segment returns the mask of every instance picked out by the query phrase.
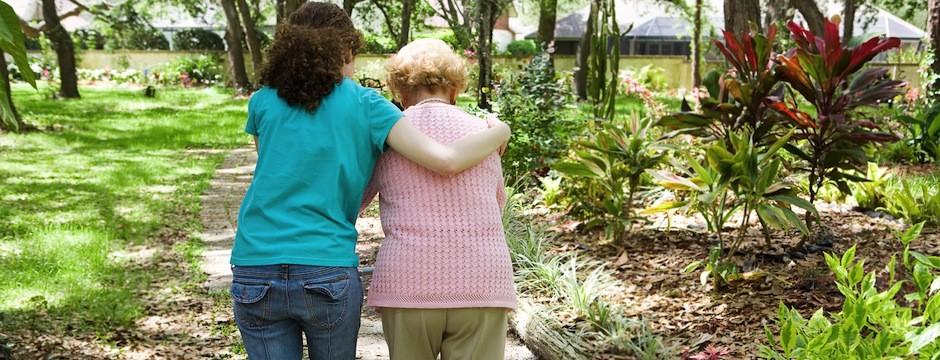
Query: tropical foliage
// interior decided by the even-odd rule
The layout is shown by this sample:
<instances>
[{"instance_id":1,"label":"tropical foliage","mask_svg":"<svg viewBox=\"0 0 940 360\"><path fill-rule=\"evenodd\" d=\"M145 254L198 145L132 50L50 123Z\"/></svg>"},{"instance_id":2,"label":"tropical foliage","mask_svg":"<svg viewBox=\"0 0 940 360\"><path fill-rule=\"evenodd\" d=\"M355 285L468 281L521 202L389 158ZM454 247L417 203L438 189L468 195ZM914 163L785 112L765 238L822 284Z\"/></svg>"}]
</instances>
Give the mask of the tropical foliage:
<instances>
[{"instance_id":1,"label":"tropical foliage","mask_svg":"<svg viewBox=\"0 0 940 360\"><path fill-rule=\"evenodd\" d=\"M629 120L622 122L618 120L601 123L588 139L577 142L583 148L575 150L572 159L556 163L553 167L556 171L581 180L585 187L575 206L580 206L592 219L586 225L590 228L603 224L608 238L617 238L637 220L635 198L640 186L641 178L647 170L655 168L664 158L667 151L674 148L664 142L665 138L656 135L653 120L634 113Z\"/></svg>"},{"instance_id":2,"label":"tropical foliage","mask_svg":"<svg viewBox=\"0 0 940 360\"><path fill-rule=\"evenodd\" d=\"M834 181L843 192L849 193L847 181L863 180L850 174L852 170L863 170L867 163L867 155L862 149L864 145L873 142L897 141L896 135L881 131L880 127L857 111L861 108L875 106L881 101L893 98L901 93L900 88L904 83L886 77L887 68L864 68L865 64L881 53L899 46L899 39L867 36L857 37L846 43L842 42L837 24L826 21L824 34L820 38L791 20L788 24L796 48L777 58L780 64L776 69L782 79L817 111L815 116L799 109L798 100L792 96L790 102L767 99L767 103L786 118L797 131L794 138L803 142L802 146L790 144L786 149L803 160L802 170L806 171L809 181L809 201L815 201L817 193L826 180Z\"/></svg>"},{"instance_id":3,"label":"tropical foliage","mask_svg":"<svg viewBox=\"0 0 940 360\"><path fill-rule=\"evenodd\" d=\"M777 123L777 118L769 109L766 100L772 96L779 96L783 88L780 84L773 57L773 47L777 32L776 26L770 26L767 35L757 33L754 27L750 33L740 34L740 40L731 32L723 31L725 42L712 39L715 45L725 57L732 69L728 73L720 75L715 70L707 74L704 83L710 96L701 100L701 114L688 111L663 117L660 124L672 129L679 129L694 135L723 140L725 145L730 146L732 133L746 126L751 129L751 135L759 146L773 141L771 135Z\"/></svg>"},{"instance_id":4,"label":"tropical foliage","mask_svg":"<svg viewBox=\"0 0 940 360\"><path fill-rule=\"evenodd\" d=\"M807 321L797 311L780 304L777 319L779 333L776 337L769 329L765 329L769 346L762 346L761 357L768 359L869 359L905 358L936 359L940 351L940 267L940 257L924 255L910 249L910 245L920 234L924 225L920 223L897 235L904 249L900 256L903 272L910 280L896 280L897 254L891 258L883 276L876 271L865 272L865 260L855 260L856 247L852 247L840 257L825 254L826 262L834 275L838 289L846 297L841 311L827 314L820 309ZM879 279L887 275L887 289L879 289ZM897 301L903 290L904 302Z\"/></svg>"},{"instance_id":5,"label":"tropical foliage","mask_svg":"<svg viewBox=\"0 0 940 360\"><path fill-rule=\"evenodd\" d=\"M9 54L13 57L14 63L21 75L23 80L30 84L32 87L36 88L35 75L31 68L26 56L26 52L24 40L25 38L19 24L19 19L10 6L5 2L0 1L0 56L4 56L3 53ZM10 101L10 96L9 79L0 79L0 121L7 123L16 131L18 123ZM6 69L3 69L4 76L6 76Z\"/></svg>"}]
</instances>

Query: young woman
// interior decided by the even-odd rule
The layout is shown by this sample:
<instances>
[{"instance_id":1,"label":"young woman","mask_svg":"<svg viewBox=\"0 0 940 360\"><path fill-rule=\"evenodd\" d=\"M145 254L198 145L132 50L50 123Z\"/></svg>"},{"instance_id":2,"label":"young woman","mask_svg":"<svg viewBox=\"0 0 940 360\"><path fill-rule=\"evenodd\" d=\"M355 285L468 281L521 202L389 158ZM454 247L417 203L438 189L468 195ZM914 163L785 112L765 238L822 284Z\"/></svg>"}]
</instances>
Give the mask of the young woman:
<instances>
[{"instance_id":1,"label":"young woman","mask_svg":"<svg viewBox=\"0 0 940 360\"><path fill-rule=\"evenodd\" d=\"M429 138L413 126L398 109L374 91L352 82L353 54L362 44L361 36L343 10L330 3L305 3L279 28L269 49L259 78L264 86L249 99L246 132L253 135L259 156L252 183L239 210L238 228L232 252L234 315L250 359L301 359L303 334L306 338L310 359L355 359L362 295L354 245L358 236L354 226L363 192L379 156L388 147L436 173L453 174L465 170L494 153L510 136L507 125L491 120L491 128L458 142L446 146Z\"/></svg>"},{"instance_id":2,"label":"young woman","mask_svg":"<svg viewBox=\"0 0 940 360\"><path fill-rule=\"evenodd\" d=\"M499 157L494 153L481 163L460 174L447 176L427 170L396 151L390 151L381 156L364 197L363 209L378 192L380 200L380 216L386 237L379 251L367 303L379 309L392 360L435 360L439 354L442 360L471 359L502 359L504 355L508 310L516 307L511 261L502 226L502 210L506 200ZM454 106L456 95L466 88L466 68L462 59L442 40L422 39L408 44L387 62L388 82L395 97L406 107L405 114L416 128L442 143L451 143L487 131L487 123Z\"/></svg>"}]
</instances>

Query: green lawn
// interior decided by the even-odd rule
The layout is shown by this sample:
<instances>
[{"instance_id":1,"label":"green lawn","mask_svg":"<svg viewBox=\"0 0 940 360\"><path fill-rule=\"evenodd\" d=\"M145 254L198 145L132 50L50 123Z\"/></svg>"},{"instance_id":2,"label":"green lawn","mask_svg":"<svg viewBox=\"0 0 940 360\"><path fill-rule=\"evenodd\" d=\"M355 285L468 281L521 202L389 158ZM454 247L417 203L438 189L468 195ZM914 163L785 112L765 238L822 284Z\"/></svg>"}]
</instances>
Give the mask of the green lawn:
<instances>
[{"instance_id":1,"label":"green lawn","mask_svg":"<svg viewBox=\"0 0 940 360\"><path fill-rule=\"evenodd\" d=\"M189 234L199 230L199 197L228 150L248 143L249 139L243 132L246 101L233 99L226 91L212 88L194 90L160 89L156 98L143 97L143 91L124 87L105 88L83 87L81 100L48 100L27 86L14 86L14 100L25 121L38 126L41 130L24 134L7 134L0 137L0 280L0 331L11 326L11 320L38 313L77 318L79 326L97 329L128 325L141 314L141 304L134 296L135 290L145 288L152 273L130 266L135 257L128 254L169 230ZM198 249L197 241L179 244L184 249Z\"/></svg>"}]
</instances>

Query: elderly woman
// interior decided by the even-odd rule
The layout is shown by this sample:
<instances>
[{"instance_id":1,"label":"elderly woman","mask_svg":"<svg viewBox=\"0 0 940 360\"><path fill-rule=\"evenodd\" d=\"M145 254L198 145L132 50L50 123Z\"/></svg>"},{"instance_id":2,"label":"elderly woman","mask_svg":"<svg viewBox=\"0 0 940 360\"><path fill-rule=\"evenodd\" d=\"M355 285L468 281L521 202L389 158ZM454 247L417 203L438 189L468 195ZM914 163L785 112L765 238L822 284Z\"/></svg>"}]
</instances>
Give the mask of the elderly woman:
<instances>
[{"instance_id":1,"label":"elderly woman","mask_svg":"<svg viewBox=\"0 0 940 360\"><path fill-rule=\"evenodd\" d=\"M511 263L501 220L503 207L506 200L499 157L495 153L481 163L459 174L450 176L439 175L412 162L391 150L380 157L364 197L363 208L379 193L381 220L386 237L379 252L367 303L380 311L385 335L392 359L461 359L503 359L507 326L507 311L516 307ZM386 63L389 84L395 97L405 108L405 114L415 127L437 141L447 144L487 129L486 123L454 105L457 94L466 89L466 66L448 45L439 40L423 39L412 42Z\"/></svg>"}]
</instances>

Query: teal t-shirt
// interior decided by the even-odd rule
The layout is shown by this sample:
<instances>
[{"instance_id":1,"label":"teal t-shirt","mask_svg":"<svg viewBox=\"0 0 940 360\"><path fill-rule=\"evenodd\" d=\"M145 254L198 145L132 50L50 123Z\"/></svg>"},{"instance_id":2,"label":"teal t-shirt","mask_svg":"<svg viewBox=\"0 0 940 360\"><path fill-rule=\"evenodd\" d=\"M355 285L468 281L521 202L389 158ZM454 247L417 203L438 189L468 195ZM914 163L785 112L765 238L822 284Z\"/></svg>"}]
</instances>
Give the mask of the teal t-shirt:
<instances>
[{"instance_id":1,"label":"teal t-shirt","mask_svg":"<svg viewBox=\"0 0 940 360\"><path fill-rule=\"evenodd\" d=\"M300 106L292 107L277 95L277 89L265 87L253 94L249 101L246 132L259 137L258 160L253 179L238 213L238 227L230 262L237 266L288 264L351 267L359 265L355 247L358 234L355 225L362 196L379 155L385 148L385 140L392 127L404 114L374 90L359 85L345 77L312 113Z\"/></svg>"}]
</instances>

